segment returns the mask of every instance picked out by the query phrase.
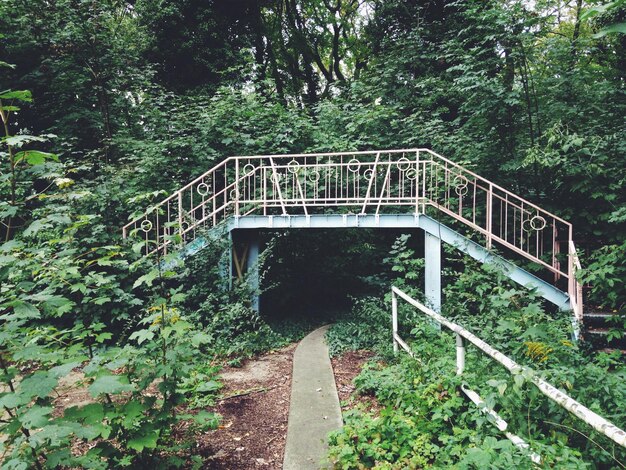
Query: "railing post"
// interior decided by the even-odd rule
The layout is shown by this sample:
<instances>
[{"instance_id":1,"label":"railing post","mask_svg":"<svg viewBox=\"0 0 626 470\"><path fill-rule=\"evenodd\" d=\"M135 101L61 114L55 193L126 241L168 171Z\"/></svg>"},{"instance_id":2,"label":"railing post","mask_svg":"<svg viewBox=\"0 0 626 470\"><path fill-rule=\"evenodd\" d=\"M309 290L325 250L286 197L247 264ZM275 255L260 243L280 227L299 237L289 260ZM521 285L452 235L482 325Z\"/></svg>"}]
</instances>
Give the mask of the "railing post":
<instances>
[{"instance_id":1,"label":"railing post","mask_svg":"<svg viewBox=\"0 0 626 470\"><path fill-rule=\"evenodd\" d=\"M239 190L239 158L235 159L235 216L239 216L240 215L239 208L239 201L240 197Z\"/></svg>"},{"instance_id":2,"label":"railing post","mask_svg":"<svg viewBox=\"0 0 626 470\"><path fill-rule=\"evenodd\" d=\"M260 309L260 297L259 293L260 281L260 268L259 264L260 260L260 242L258 233L255 231L250 237L248 241L249 245L246 267L246 276L251 292L251 307L255 312L259 313Z\"/></svg>"},{"instance_id":3,"label":"railing post","mask_svg":"<svg viewBox=\"0 0 626 470\"><path fill-rule=\"evenodd\" d=\"M465 365L465 349L464 340L462 336L457 333L456 336L456 375L462 375Z\"/></svg>"},{"instance_id":4,"label":"railing post","mask_svg":"<svg viewBox=\"0 0 626 470\"><path fill-rule=\"evenodd\" d=\"M262 174L262 191L263 211L263 215L267 215L267 199L268 201L267 194L267 169L265 165L264 167L262 162L261 164Z\"/></svg>"},{"instance_id":5,"label":"railing post","mask_svg":"<svg viewBox=\"0 0 626 470\"><path fill-rule=\"evenodd\" d=\"M178 202L178 217L179 233L181 240L181 245L183 242L183 211L182 196L182 192L180 191L179 190L177 198Z\"/></svg>"},{"instance_id":6,"label":"railing post","mask_svg":"<svg viewBox=\"0 0 626 470\"><path fill-rule=\"evenodd\" d=\"M486 240L486 248L491 250L492 246L492 223L493 201L493 184L489 183L489 188L487 200L487 209L486 207L487 212L486 229L487 233Z\"/></svg>"},{"instance_id":7,"label":"railing post","mask_svg":"<svg viewBox=\"0 0 626 470\"><path fill-rule=\"evenodd\" d=\"M396 339L397 334L398 330L398 307L397 298L395 292L392 290L391 294L392 298L392 335L393 349L395 355L398 351L398 345Z\"/></svg>"},{"instance_id":8,"label":"railing post","mask_svg":"<svg viewBox=\"0 0 626 470\"><path fill-rule=\"evenodd\" d=\"M416 166L415 191L416 199L415 212L417 216L420 212L419 208L420 194L420 179L419 175L420 171L420 153L418 149L416 152Z\"/></svg>"}]
</instances>

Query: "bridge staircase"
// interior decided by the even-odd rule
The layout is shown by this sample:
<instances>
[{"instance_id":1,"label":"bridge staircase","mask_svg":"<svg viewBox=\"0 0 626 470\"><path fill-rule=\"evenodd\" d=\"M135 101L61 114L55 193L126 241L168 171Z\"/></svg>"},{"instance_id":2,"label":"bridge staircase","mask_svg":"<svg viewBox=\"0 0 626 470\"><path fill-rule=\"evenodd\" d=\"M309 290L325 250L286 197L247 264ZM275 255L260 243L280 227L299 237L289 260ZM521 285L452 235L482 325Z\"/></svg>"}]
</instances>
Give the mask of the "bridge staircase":
<instances>
[{"instance_id":1,"label":"bridge staircase","mask_svg":"<svg viewBox=\"0 0 626 470\"><path fill-rule=\"evenodd\" d=\"M145 255L153 256L162 263L169 255L188 256L205 247L211 234L228 234L237 229L259 229L369 227L421 228L431 238L452 244L462 251L483 262L499 264L511 279L533 289L560 309L571 311L575 329L584 322L582 289L576 275L581 268L570 223L550 212L428 149L410 149L330 153L229 157L158 203L150 207L123 227L123 237L141 238ZM441 290L436 281L429 283L427 272L426 290Z\"/></svg>"}]
</instances>

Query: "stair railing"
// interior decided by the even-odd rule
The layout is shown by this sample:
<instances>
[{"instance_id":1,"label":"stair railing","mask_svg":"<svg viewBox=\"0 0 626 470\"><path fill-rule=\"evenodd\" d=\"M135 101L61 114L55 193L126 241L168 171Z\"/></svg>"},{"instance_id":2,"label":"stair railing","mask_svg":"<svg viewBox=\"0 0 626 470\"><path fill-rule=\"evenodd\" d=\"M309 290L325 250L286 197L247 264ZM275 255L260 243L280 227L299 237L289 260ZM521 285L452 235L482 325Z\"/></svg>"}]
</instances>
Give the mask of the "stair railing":
<instances>
[{"instance_id":1,"label":"stair railing","mask_svg":"<svg viewBox=\"0 0 626 470\"><path fill-rule=\"evenodd\" d=\"M434 217L469 228L469 236L478 235L488 249L497 245L544 267L553 273L555 283L562 277L567 279L569 296L578 319L582 317L582 300L580 283L575 278L580 266L572 237L573 232L571 223L426 148L392 150L230 157L181 188L124 226L123 236L141 236L146 244L145 253L162 255L195 239L200 231L214 227L230 217L253 215L313 215L337 210L358 215L393 213L432 213ZM561 243L567 247L562 254Z\"/></svg>"},{"instance_id":2,"label":"stair railing","mask_svg":"<svg viewBox=\"0 0 626 470\"><path fill-rule=\"evenodd\" d=\"M466 342L471 343L483 353L506 368L512 374L526 372L525 376L529 377L533 384L548 398L587 424L619 445L626 448L626 432L601 416L597 414L543 379L529 368L520 365L463 327L454 323L411 297L393 285L391 289L392 325L392 339L394 351L397 353L400 347L415 357L409 345L399 336L398 313L398 299L401 299L441 325L455 333L456 351L456 374L461 376L465 370ZM493 410L487 407L484 402L477 393L463 386L462 391L478 406L486 413L494 424L518 447L528 449L528 444L516 435L506 431L507 423ZM530 457L534 462L539 463L540 457L536 454L531 452Z\"/></svg>"}]
</instances>

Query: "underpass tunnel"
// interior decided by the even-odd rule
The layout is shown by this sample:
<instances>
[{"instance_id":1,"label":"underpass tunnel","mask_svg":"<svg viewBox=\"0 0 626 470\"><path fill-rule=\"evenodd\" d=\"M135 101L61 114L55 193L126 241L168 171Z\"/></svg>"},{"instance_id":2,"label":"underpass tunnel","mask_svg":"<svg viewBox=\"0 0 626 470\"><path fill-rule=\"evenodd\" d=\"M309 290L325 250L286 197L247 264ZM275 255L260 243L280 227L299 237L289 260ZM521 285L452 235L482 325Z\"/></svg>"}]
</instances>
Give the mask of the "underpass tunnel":
<instances>
[{"instance_id":1,"label":"underpass tunnel","mask_svg":"<svg viewBox=\"0 0 626 470\"><path fill-rule=\"evenodd\" d=\"M410 234L407 247L414 251L417 258L424 255L424 235L421 229L403 229L334 228L330 229L291 229L286 231L266 230L234 230L232 234L232 276L236 283L245 279L253 290L258 276L260 296L257 302L262 316L272 321L291 320L331 319L350 310L354 298L380 294L390 288L391 275L390 251L396 239L403 234ZM256 259L257 249L260 256Z\"/></svg>"}]
</instances>

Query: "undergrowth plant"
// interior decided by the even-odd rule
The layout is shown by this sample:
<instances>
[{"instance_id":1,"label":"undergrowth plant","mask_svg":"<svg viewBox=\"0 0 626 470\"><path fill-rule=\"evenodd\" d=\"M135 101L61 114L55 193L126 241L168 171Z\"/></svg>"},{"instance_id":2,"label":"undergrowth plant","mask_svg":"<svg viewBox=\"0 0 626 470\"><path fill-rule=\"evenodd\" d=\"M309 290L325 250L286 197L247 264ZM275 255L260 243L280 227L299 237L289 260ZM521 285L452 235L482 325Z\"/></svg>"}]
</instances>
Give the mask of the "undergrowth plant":
<instances>
[{"instance_id":1,"label":"undergrowth plant","mask_svg":"<svg viewBox=\"0 0 626 470\"><path fill-rule=\"evenodd\" d=\"M126 247L106 242L106 231L100 217L83 212L85 201L96 197L64 177L66 169L48 153L24 149L27 145L47 140L21 134L14 136L7 133L2 139L3 153L12 171L0 178L0 193L12 195L0 208L5 240L0 246L0 409L0 468L15 470L54 468L154 468L196 467L201 464L200 456L193 456L190 437L196 432L216 427L219 419L215 412L188 410L211 403L219 388L215 369L204 369L204 360L211 337L186 319L185 311L179 308L184 298L170 280L175 274L137 256ZM18 107L3 100L31 100L28 92L4 92L0 95L3 124ZM57 398L68 389L84 392L83 404L66 404ZM42 181L48 181L44 191L32 192ZM204 383L198 383L199 370Z\"/></svg>"},{"instance_id":2,"label":"undergrowth plant","mask_svg":"<svg viewBox=\"0 0 626 470\"><path fill-rule=\"evenodd\" d=\"M471 345L467 346L466 368L462 376L456 376L454 334L435 328L430 320L400 300L399 311L401 336L407 340L414 354L414 359L403 352L395 357L389 354L391 335L390 302L367 298L355 304L356 322L338 322L329 333L331 349L340 345L362 347L356 339L362 334L379 340L366 345L381 354L367 365L355 380L357 394L375 396L380 412L357 407L345 415L345 427L331 435L330 460L336 468L372 468L389 469L434 467L441 468L535 468L528 451L514 446L460 390L461 384L478 392L487 406L497 411L508 423L508 430L522 437L541 458L541 466L549 468L625 468L626 452L543 395L531 381L535 373L622 428L626 425L626 391L623 386L626 376L626 368L618 359L620 353L591 352L571 342L570 314L550 311L536 294L514 285L494 266L481 266L473 260L461 258L446 271L444 316L465 327L525 367L524 372L512 375ZM406 246L394 246L394 272L405 273L409 257L397 255ZM416 290L418 277L413 272L409 278L394 281L405 290ZM376 323L376 335L370 333L374 319L385 319Z\"/></svg>"}]
</instances>

